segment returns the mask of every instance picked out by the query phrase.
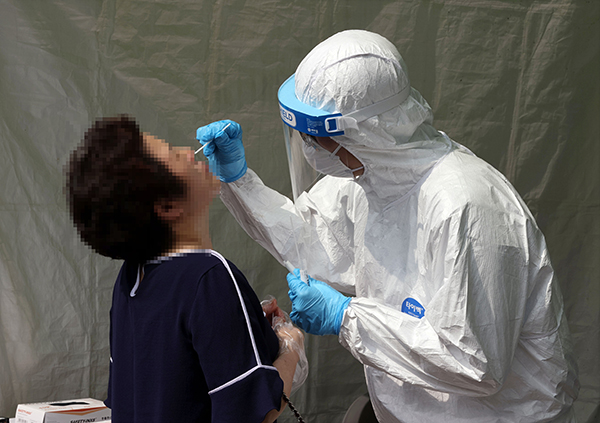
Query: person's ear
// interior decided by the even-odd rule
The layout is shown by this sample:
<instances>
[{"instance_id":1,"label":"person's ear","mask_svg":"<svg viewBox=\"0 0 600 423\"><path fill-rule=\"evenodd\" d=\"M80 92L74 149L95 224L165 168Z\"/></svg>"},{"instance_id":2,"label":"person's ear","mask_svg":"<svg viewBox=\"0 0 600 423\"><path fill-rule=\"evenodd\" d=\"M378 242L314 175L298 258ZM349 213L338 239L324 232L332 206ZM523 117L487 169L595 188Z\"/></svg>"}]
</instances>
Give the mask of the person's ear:
<instances>
[{"instance_id":1,"label":"person's ear","mask_svg":"<svg viewBox=\"0 0 600 423\"><path fill-rule=\"evenodd\" d=\"M183 208L176 201L170 200L159 200L154 207L155 212L158 216L162 220L171 222L177 220L184 212Z\"/></svg>"}]
</instances>

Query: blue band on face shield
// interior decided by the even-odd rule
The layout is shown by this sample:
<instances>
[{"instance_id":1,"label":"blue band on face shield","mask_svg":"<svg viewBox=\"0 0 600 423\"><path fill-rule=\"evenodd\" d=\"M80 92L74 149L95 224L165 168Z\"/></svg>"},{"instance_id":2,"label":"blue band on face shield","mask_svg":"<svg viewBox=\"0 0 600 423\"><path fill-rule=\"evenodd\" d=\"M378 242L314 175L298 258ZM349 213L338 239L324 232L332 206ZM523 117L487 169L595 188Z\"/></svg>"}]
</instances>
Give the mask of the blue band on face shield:
<instances>
[{"instance_id":1,"label":"blue band on face shield","mask_svg":"<svg viewBox=\"0 0 600 423\"><path fill-rule=\"evenodd\" d=\"M409 83L397 93L387 98L344 115L340 113L330 113L313 107L299 101L295 94L295 75L291 75L281 86L278 92L281 117L284 123L298 131L319 137L328 137L345 134L345 130L350 128L358 130L358 124L372 117L388 111L400 105L409 97L411 88Z\"/></svg>"},{"instance_id":2,"label":"blue band on face shield","mask_svg":"<svg viewBox=\"0 0 600 423\"><path fill-rule=\"evenodd\" d=\"M344 131L340 124L341 113L330 113L313 107L299 101L295 94L295 75L291 75L279 88L278 95L281 117L284 123L300 132L320 137L328 137L340 135L344 135Z\"/></svg>"}]
</instances>

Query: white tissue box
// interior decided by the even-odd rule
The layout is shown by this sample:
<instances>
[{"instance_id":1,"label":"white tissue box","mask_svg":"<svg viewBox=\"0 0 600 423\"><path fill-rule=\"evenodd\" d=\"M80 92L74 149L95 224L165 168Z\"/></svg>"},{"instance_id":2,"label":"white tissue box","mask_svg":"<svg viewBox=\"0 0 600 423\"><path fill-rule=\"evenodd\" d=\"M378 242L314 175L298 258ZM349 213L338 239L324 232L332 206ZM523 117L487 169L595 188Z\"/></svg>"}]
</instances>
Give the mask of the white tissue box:
<instances>
[{"instance_id":1,"label":"white tissue box","mask_svg":"<svg viewBox=\"0 0 600 423\"><path fill-rule=\"evenodd\" d=\"M21 404L17 407L15 419L17 423L86 423L101 422L108 423L111 419L111 410L105 406L103 402L92 398L60 401L43 403Z\"/></svg>"}]
</instances>

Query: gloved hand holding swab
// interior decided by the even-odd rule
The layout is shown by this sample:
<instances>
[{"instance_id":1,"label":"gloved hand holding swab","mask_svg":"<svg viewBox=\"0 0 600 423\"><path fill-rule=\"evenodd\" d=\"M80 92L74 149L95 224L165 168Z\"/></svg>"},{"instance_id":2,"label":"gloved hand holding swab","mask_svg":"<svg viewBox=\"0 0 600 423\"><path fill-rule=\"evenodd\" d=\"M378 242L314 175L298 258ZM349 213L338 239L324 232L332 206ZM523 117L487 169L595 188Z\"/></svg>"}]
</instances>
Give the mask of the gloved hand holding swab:
<instances>
[{"instance_id":1,"label":"gloved hand holding swab","mask_svg":"<svg viewBox=\"0 0 600 423\"><path fill-rule=\"evenodd\" d=\"M233 182L244 176L247 170L247 166L244 149L242 141L242 130L239 124L230 120L221 120L223 121L214 122L205 126L198 128L196 132L196 139L203 145L196 153L202 150L208 161L210 171L218 177L223 182L228 183ZM204 149L208 145L210 146Z\"/></svg>"},{"instance_id":2,"label":"gloved hand holding swab","mask_svg":"<svg viewBox=\"0 0 600 423\"><path fill-rule=\"evenodd\" d=\"M213 141L209 141L203 145L197 150L195 151L195 155L201 151L208 145ZM215 138L220 136L224 133L225 129L231 125L231 123L228 123L215 137Z\"/></svg>"}]
</instances>

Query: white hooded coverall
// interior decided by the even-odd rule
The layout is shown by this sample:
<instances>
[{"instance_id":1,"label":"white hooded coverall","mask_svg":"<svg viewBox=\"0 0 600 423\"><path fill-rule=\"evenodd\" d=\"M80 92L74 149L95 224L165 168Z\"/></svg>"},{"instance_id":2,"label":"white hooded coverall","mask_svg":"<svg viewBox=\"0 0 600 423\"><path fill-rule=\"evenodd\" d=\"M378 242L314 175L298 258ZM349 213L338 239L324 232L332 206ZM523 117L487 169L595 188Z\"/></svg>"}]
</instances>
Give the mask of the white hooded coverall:
<instances>
[{"instance_id":1,"label":"white hooded coverall","mask_svg":"<svg viewBox=\"0 0 600 423\"><path fill-rule=\"evenodd\" d=\"M239 180L222 186L222 199L246 232L281 262L286 259L299 267L295 243L298 239L308 274L347 294L354 295L344 315L338 340L363 364L373 407L380 422L425 423L442 417L445 423L574 422L571 404L577 396L578 383L562 301L543 236L528 209L514 188L499 172L433 127L430 106L413 88L410 97L398 107L360 123L358 129L333 138L363 163L366 172L357 181L326 176L295 202L269 188L250 170ZM301 102L332 112L348 113L391 96L409 84L403 61L395 47L382 36L364 31L344 31L317 45L300 64L296 73L296 95Z\"/></svg>"}]
</instances>

